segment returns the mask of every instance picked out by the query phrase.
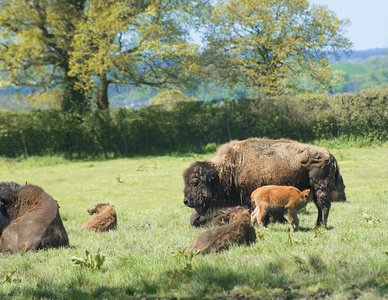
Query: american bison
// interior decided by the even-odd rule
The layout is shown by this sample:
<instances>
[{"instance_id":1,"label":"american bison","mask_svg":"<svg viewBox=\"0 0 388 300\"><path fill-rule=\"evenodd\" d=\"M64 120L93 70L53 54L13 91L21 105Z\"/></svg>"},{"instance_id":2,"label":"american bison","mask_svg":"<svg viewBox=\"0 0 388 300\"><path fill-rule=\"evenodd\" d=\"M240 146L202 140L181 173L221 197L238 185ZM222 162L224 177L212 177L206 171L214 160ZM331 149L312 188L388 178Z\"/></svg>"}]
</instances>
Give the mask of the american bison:
<instances>
[{"instance_id":1,"label":"american bison","mask_svg":"<svg viewBox=\"0 0 388 300\"><path fill-rule=\"evenodd\" d=\"M88 209L88 213L92 216L86 221L82 224L81 229L85 229L97 231L106 231L113 230L117 228L117 219L115 207L112 205L101 203L94 206L96 208Z\"/></svg>"},{"instance_id":2,"label":"american bison","mask_svg":"<svg viewBox=\"0 0 388 300\"><path fill-rule=\"evenodd\" d=\"M254 210L252 213L251 218L252 224L256 220L260 227L264 227L264 219L267 213L274 210L284 213L288 211L288 217L290 224L290 231L294 233L294 225L297 232L299 229L299 220L297 216L298 211L306 206L308 202L312 200L313 196L313 191L310 189L300 191L296 188L291 186L284 186L268 185L257 188L251 195L251 205Z\"/></svg>"},{"instance_id":3,"label":"american bison","mask_svg":"<svg viewBox=\"0 0 388 300\"><path fill-rule=\"evenodd\" d=\"M254 243L256 240L256 233L251 223L249 211L246 208L245 210L241 210L236 213L231 212L230 219L230 223L205 232L198 236L190 247L188 251L190 253L197 250L202 254L214 253L228 249L231 245L236 244L238 245Z\"/></svg>"},{"instance_id":4,"label":"american bison","mask_svg":"<svg viewBox=\"0 0 388 300\"><path fill-rule=\"evenodd\" d=\"M59 214L59 207L56 201L40 187L33 185L27 184L23 186L12 182L10 183L0 182L0 195L1 219L2 233L0 239L0 253L11 253L21 251L28 251L53 247L54 248L69 245L68 237Z\"/></svg>"},{"instance_id":5,"label":"american bison","mask_svg":"<svg viewBox=\"0 0 388 300\"><path fill-rule=\"evenodd\" d=\"M242 141L232 141L219 147L215 155L208 161L196 162L184 171L183 175L185 184L184 193L184 204L195 209L201 216L211 209L219 207L229 207L239 205L250 207L250 195L257 188L264 185L283 185L294 186L301 190L309 188L314 190L314 201L318 209L317 226L322 225L326 226L332 201L345 201L345 186L342 179L337 162L333 155L326 149L285 139L276 140L253 138ZM284 219L282 214L277 214L278 218Z\"/></svg>"},{"instance_id":6,"label":"american bison","mask_svg":"<svg viewBox=\"0 0 388 300\"><path fill-rule=\"evenodd\" d=\"M214 210L214 211L207 212L204 216L199 215L197 211L193 210L190 220L191 225L195 227L206 226L213 226L229 224L229 221L232 213L236 214L240 213L247 208L240 206L235 206L237 207L232 207Z\"/></svg>"}]
</instances>

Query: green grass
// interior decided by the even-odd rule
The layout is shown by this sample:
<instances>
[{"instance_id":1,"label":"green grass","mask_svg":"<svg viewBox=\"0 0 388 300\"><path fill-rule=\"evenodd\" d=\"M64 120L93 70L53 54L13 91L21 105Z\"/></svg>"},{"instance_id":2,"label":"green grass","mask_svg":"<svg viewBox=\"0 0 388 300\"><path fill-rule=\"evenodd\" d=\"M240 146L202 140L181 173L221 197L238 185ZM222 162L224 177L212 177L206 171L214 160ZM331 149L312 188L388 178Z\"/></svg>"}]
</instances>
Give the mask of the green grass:
<instances>
[{"instance_id":1,"label":"green grass","mask_svg":"<svg viewBox=\"0 0 388 300\"><path fill-rule=\"evenodd\" d=\"M311 298L349 299L357 297L361 299L381 299L388 296L388 285L388 144L381 147L330 149L338 160L345 183L348 201L344 203L334 203L331 208L327 230L314 230L317 211L313 203L299 214L301 230L290 236L288 224L272 224L265 230L257 229L258 237L257 242L250 246L234 247L222 253L196 257L191 261L192 267L183 271L186 262L183 257L171 255L178 248L186 249L199 234L207 229L190 228L189 221L191 210L183 205L183 186L182 171L195 161L208 159L211 155L143 157L102 161L69 161L59 157L30 158L26 160L13 160L0 158L0 181L26 182L41 186L58 201L62 219L69 236L70 247L66 248L9 255L0 257L0 283L11 271L17 269L11 280L0 285L0 298L17 299L138 299L145 295L149 298L185 298L227 299L245 296L269 299L276 297L292 299ZM106 233L80 231L79 227L89 216L85 210L101 202L108 202L115 205L118 215L118 230ZM101 268L92 271L73 265L71 257L84 257L87 248L93 256L98 251L107 258Z\"/></svg>"}]
</instances>

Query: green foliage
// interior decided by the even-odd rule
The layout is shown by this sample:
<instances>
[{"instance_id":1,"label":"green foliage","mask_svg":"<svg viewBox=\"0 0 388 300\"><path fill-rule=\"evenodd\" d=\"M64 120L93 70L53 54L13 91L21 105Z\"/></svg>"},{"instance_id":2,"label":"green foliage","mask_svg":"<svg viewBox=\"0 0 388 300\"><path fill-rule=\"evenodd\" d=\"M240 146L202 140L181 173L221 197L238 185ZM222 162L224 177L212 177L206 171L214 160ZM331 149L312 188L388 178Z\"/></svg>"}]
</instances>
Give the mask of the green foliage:
<instances>
[{"instance_id":1,"label":"green foliage","mask_svg":"<svg viewBox=\"0 0 388 300\"><path fill-rule=\"evenodd\" d=\"M183 249L179 247L172 253L172 256L177 257L177 263L179 264L177 268L173 271L171 276L174 278L187 273L193 270L193 262L194 258L200 254L200 253L199 249L194 251L190 253L189 254L187 249Z\"/></svg>"},{"instance_id":2,"label":"green foliage","mask_svg":"<svg viewBox=\"0 0 388 300\"><path fill-rule=\"evenodd\" d=\"M386 108L388 104L388 89L379 91L368 91L352 94L321 95L315 94L305 94L294 97L287 97L244 99L222 103L186 102L177 103L174 110L165 109L161 106L150 106L135 111L131 110L93 111L83 116L66 114L53 110L22 112L0 111L0 155L11 157L42 155L63 155L68 158L98 156L113 157L168 153L175 152L185 153L190 152L201 153L214 152L218 145L232 139L245 139L249 137L288 138L302 141L327 140L330 145L345 143L360 146L382 143L388 139L388 117Z\"/></svg>"},{"instance_id":3,"label":"green foliage","mask_svg":"<svg viewBox=\"0 0 388 300\"><path fill-rule=\"evenodd\" d=\"M175 107L177 103L182 102L193 102L198 101L193 97L188 97L184 95L182 91L173 89L175 90L173 90L165 91L158 94L154 97L149 100L149 104L152 105L160 105L164 106L167 110L171 110Z\"/></svg>"},{"instance_id":4,"label":"green foliage","mask_svg":"<svg viewBox=\"0 0 388 300\"><path fill-rule=\"evenodd\" d=\"M332 65L331 66L332 71L342 71L344 75L344 79L338 86L333 88L334 93L355 92L370 89L375 89L382 87L388 83L388 55L381 55L379 56L373 56L363 61L357 61L339 62Z\"/></svg>"},{"instance_id":5,"label":"green foliage","mask_svg":"<svg viewBox=\"0 0 388 300\"><path fill-rule=\"evenodd\" d=\"M225 83L231 87L238 83L242 83L254 93L273 95L293 94L299 90L299 78L308 77L321 87L326 88L330 87L331 73L328 64L328 53L337 54L341 51L348 51L352 44L343 34L344 28L349 24L349 20L341 20L331 11L324 6L312 5L306 0L262 0L258 1L248 0L225 0L216 2L207 20L207 27L205 33L204 68L207 78L216 78L217 83Z\"/></svg>"},{"instance_id":6,"label":"green foliage","mask_svg":"<svg viewBox=\"0 0 388 300\"><path fill-rule=\"evenodd\" d=\"M198 26L201 21L201 14L209 5L209 1L194 2L186 0L136 1L116 1L82 0L74 2L66 0L31 2L12 0L0 1L0 87L20 86L33 88L34 93L29 94L29 100L39 105L44 104L67 112L83 114L89 109L89 99L100 109L109 108L108 93L109 84L121 84L163 86L177 85L187 80L197 65L196 60L198 46L188 42L189 30Z\"/></svg>"},{"instance_id":7,"label":"green foliage","mask_svg":"<svg viewBox=\"0 0 388 300\"><path fill-rule=\"evenodd\" d=\"M74 264L79 266L88 270L93 270L91 271L98 269L102 266L105 261L106 256L105 255L101 255L98 250L95 256L92 256L90 252L86 249L85 252L85 256L84 258L80 258L73 256L71 259Z\"/></svg>"}]
</instances>

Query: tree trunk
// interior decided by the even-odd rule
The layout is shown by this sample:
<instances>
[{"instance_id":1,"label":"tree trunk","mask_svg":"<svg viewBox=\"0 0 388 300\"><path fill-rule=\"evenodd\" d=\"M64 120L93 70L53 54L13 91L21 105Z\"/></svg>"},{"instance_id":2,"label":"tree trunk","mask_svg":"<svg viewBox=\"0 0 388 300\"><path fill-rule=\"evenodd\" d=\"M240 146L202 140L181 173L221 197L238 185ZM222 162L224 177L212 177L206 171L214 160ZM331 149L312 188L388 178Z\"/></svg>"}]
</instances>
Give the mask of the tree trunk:
<instances>
[{"instance_id":1,"label":"tree trunk","mask_svg":"<svg viewBox=\"0 0 388 300\"><path fill-rule=\"evenodd\" d=\"M96 103L98 110L102 110L109 109L108 91L109 83L105 72L102 76L101 74L99 80L99 85L98 89L96 93Z\"/></svg>"},{"instance_id":2,"label":"tree trunk","mask_svg":"<svg viewBox=\"0 0 388 300\"><path fill-rule=\"evenodd\" d=\"M62 111L70 113L76 113L82 116L86 111L90 109L90 105L87 99L85 94L81 90L74 88L78 78L75 77L66 76L63 87L64 94L64 98L62 104Z\"/></svg>"}]
</instances>

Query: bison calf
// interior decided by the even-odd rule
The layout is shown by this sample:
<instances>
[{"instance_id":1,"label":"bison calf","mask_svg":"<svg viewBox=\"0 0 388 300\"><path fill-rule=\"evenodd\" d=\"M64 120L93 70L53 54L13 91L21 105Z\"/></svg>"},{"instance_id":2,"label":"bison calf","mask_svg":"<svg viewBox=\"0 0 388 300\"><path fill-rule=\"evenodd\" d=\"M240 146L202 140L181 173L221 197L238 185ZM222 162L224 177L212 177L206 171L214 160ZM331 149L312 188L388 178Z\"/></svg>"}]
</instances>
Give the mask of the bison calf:
<instances>
[{"instance_id":1,"label":"bison calf","mask_svg":"<svg viewBox=\"0 0 388 300\"><path fill-rule=\"evenodd\" d=\"M88 214L94 215L82 224L81 229L85 229L99 231L106 231L113 230L117 228L117 218L115 208L113 205L105 204L101 203L94 207L96 208L88 209Z\"/></svg>"},{"instance_id":2,"label":"bison calf","mask_svg":"<svg viewBox=\"0 0 388 300\"><path fill-rule=\"evenodd\" d=\"M251 204L254 209L251 218L252 224L256 220L260 227L264 227L263 221L269 211L280 211L284 213L288 212L288 217L290 224L290 231L294 233L294 225L296 230L299 230L299 220L297 216L298 211L307 205L307 203L313 199L313 192L310 188L302 191L292 186L284 186L268 185L256 189L251 195Z\"/></svg>"},{"instance_id":3,"label":"bison calf","mask_svg":"<svg viewBox=\"0 0 388 300\"><path fill-rule=\"evenodd\" d=\"M255 242L256 238L256 234L250 220L250 214L246 208L243 212L231 213L229 224L207 231L198 236L190 247L188 251L190 253L197 250L202 254L215 253L229 248L233 244L242 244L247 243L247 244Z\"/></svg>"}]
</instances>

